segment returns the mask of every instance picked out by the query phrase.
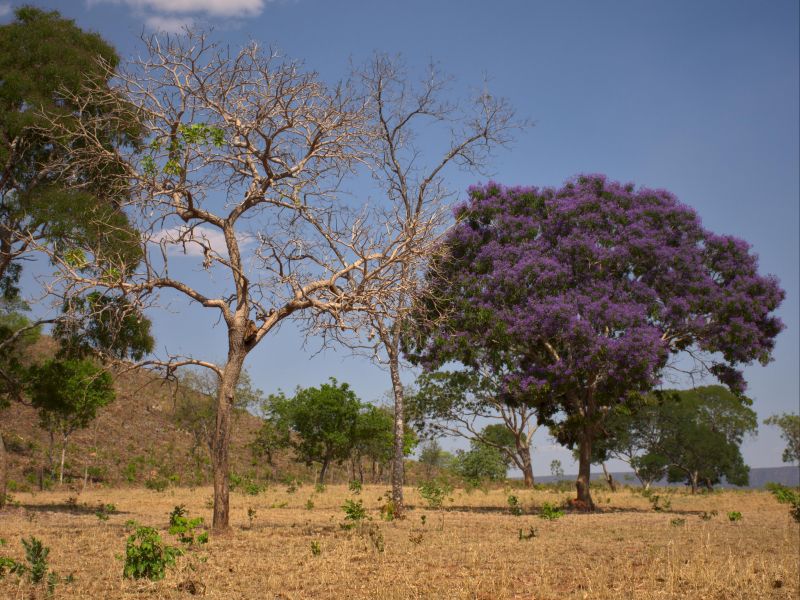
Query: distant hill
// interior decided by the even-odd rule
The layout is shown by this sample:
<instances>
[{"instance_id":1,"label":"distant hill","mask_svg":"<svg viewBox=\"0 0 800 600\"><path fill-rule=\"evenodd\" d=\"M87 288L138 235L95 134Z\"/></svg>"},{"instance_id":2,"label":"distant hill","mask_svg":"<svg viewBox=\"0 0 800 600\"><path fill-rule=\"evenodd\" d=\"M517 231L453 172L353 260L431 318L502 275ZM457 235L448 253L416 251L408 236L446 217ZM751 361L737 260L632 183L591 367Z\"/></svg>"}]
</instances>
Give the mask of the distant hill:
<instances>
[{"instance_id":1,"label":"distant hill","mask_svg":"<svg viewBox=\"0 0 800 600\"><path fill-rule=\"evenodd\" d=\"M174 382L167 383L155 373L143 369L115 375L116 399L100 411L96 420L85 430L75 432L69 440L64 479L74 488L82 486L85 478L91 485L173 485L189 486L210 484L212 479L208 449L203 446L194 449L194 435L178 427L174 414L177 388ZM37 489L44 474L50 473L48 451L50 446L49 433L39 428L36 410L17 403L0 413L0 425L9 459L9 491ZM290 451L276 452L271 465L264 459L255 460L250 445L263 420L247 411L239 410L234 413L229 459L232 473L243 478L262 481L296 477L313 482L316 470L295 461ZM348 481L352 476L348 464L330 466L328 481ZM56 350L51 339L44 337L35 344L32 355L49 357ZM56 438L54 460L58 464L60 444ZM389 469L384 469L376 474L385 482Z\"/></svg>"},{"instance_id":2,"label":"distant hill","mask_svg":"<svg viewBox=\"0 0 800 600\"><path fill-rule=\"evenodd\" d=\"M773 467L751 468L749 480L749 485L742 489L762 489L766 483L773 482L795 487L800 486L800 466L783 466L781 467ZM615 480L624 484L639 484L632 472L615 472L611 473ZM540 483L549 483L557 481L557 477L549 476L536 476L535 480ZM669 483L664 479L655 484L660 486L669 485L675 486L680 484ZM593 480L603 478L602 472L595 472L591 475ZM724 482L718 485L727 488L737 488L741 487ZM565 475L562 480L574 480L578 475Z\"/></svg>"}]
</instances>

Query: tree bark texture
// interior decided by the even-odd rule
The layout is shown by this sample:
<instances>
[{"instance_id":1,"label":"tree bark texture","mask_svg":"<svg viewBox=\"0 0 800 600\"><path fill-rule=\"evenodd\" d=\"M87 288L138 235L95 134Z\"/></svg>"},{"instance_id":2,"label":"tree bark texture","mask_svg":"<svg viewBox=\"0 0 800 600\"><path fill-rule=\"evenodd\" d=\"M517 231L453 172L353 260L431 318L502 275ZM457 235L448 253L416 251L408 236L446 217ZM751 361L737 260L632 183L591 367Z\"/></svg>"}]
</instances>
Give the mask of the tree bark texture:
<instances>
[{"instance_id":1,"label":"tree bark texture","mask_svg":"<svg viewBox=\"0 0 800 600\"><path fill-rule=\"evenodd\" d=\"M398 518L403 517L404 507L403 486L404 480L404 394L399 372L399 359L395 356L390 356L389 364L394 398L394 446L392 470L392 501L394 505L394 515Z\"/></svg>"},{"instance_id":2,"label":"tree bark texture","mask_svg":"<svg viewBox=\"0 0 800 600\"><path fill-rule=\"evenodd\" d=\"M229 345L228 360L224 368L220 379L217 397L216 423L213 437L212 462L214 485L214 505L212 525L214 531L219 533L226 532L230 529L229 521L230 517L229 504L229 449L231 434L231 421L232 411L235 399L235 391L247 353L241 341L241 335L236 336L236 332L229 332Z\"/></svg>"},{"instance_id":3,"label":"tree bark texture","mask_svg":"<svg viewBox=\"0 0 800 600\"><path fill-rule=\"evenodd\" d=\"M588 426L583 426L579 443L579 471L576 483L577 493L577 499L587 510L594 510L594 504L591 497L590 489L592 432Z\"/></svg>"},{"instance_id":4,"label":"tree bark texture","mask_svg":"<svg viewBox=\"0 0 800 600\"><path fill-rule=\"evenodd\" d=\"M534 478L530 453L530 446L525 443L524 441L517 438L516 443L517 449L517 453L520 459L521 463L520 467L523 474L525 488L531 488L534 484Z\"/></svg>"}]
</instances>

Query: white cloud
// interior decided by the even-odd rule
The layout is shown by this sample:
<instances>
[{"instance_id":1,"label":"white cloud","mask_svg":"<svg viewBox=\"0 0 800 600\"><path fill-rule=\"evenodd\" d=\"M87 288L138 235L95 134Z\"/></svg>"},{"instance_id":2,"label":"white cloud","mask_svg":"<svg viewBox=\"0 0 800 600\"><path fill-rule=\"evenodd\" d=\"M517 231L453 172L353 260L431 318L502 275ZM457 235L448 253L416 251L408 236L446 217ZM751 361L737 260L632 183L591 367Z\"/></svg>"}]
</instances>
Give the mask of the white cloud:
<instances>
[{"instance_id":1,"label":"white cloud","mask_svg":"<svg viewBox=\"0 0 800 600\"><path fill-rule=\"evenodd\" d=\"M12 13L12 8L10 2L1 2L0 5L0 18L3 18L7 16Z\"/></svg>"},{"instance_id":2,"label":"white cloud","mask_svg":"<svg viewBox=\"0 0 800 600\"><path fill-rule=\"evenodd\" d=\"M186 27L190 27L194 23L194 19L190 17L176 17L157 15L152 15L145 18L145 24L148 29L155 31L167 33L181 33Z\"/></svg>"},{"instance_id":3,"label":"white cloud","mask_svg":"<svg viewBox=\"0 0 800 600\"><path fill-rule=\"evenodd\" d=\"M184 225L161 230L150 239L155 243L165 243L168 254L184 254L188 256L199 257L204 256L206 247L210 249L220 256L227 256L227 249L223 233L217 229L199 226L194 228L191 235L187 235L187 229ZM237 239L240 245L244 246L254 241L254 237L244 234L238 234ZM181 240L182 233L186 239Z\"/></svg>"},{"instance_id":4,"label":"white cloud","mask_svg":"<svg viewBox=\"0 0 800 600\"><path fill-rule=\"evenodd\" d=\"M264 10L265 0L86 0L89 6L105 3L124 4L138 11L154 12L158 15L180 15L199 14L216 17L249 17L258 16Z\"/></svg>"}]
</instances>

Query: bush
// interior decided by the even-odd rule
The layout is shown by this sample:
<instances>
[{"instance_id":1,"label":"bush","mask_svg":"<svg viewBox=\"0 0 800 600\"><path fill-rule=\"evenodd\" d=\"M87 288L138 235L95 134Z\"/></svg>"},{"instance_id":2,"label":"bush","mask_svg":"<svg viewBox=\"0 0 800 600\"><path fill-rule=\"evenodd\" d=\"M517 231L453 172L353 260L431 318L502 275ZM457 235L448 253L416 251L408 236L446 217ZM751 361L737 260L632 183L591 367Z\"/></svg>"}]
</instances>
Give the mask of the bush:
<instances>
[{"instance_id":1,"label":"bush","mask_svg":"<svg viewBox=\"0 0 800 600\"><path fill-rule=\"evenodd\" d=\"M345 523L341 526L346 529L349 529L361 523L367 516L366 510L363 506L363 501L359 500L356 502L348 498L342 506L345 513Z\"/></svg>"},{"instance_id":2,"label":"bush","mask_svg":"<svg viewBox=\"0 0 800 600\"><path fill-rule=\"evenodd\" d=\"M800 522L800 491L795 490L786 486L776 483L769 482L765 486L775 497L779 503L788 504L790 505L790 509L789 513L796 522Z\"/></svg>"},{"instance_id":3,"label":"bush","mask_svg":"<svg viewBox=\"0 0 800 600\"><path fill-rule=\"evenodd\" d=\"M508 496L507 500L510 510L511 514L515 516L521 516L523 513L522 507L520 505L518 497L512 494Z\"/></svg>"},{"instance_id":4,"label":"bush","mask_svg":"<svg viewBox=\"0 0 800 600\"><path fill-rule=\"evenodd\" d=\"M48 560L50 549L32 535L30 539L21 539L25 552L25 563L16 561L8 557L0 556L0 580L5 576L6 571L19 577L21 584L24 578L32 586L46 585L47 597L53 597L56 585L62 580L56 572L49 569ZM65 579L66 584L73 581L72 574ZM33 591L30 596L32 598L37 597Z\"/></svg>"},{"instance_id":5,"label":"bush","mask_svg":"<svg viewBox=\"0 0 800 600\"><path fill-rule=\"evenodd\" d=\"M145 481L145 487L148 489L153 490L158 492L162 492L168 487L169 483L166 479L162 478L153 478Z\"/></svg>"},{"instance_id":6,"label":"bush","mask_svg":"<svg viewBox=\"0 0 800 600\"><path fill-rule=\"evenodd\" d=\"M135 532L127 538L123 574L124 578L139 579L145 578L155 581L163 579L165 575L167 567L174 566L176 557L181 555L182 551L178 548L167 545L163 542L157 530L151 527L143 526L136 526Z\"/></svg>"},{"instance_id":7,"label":"bush","mask_svg":"<svg viewBox=\"0 0 800 600\"><path fill-rule=\"evenodd\" d=\"M362 490L362 483L358 480L351 480L348 485L348 487L349 491L355 494L359 494Z\"/></svg>"},{"instance_id":8,"label":"bush","mask_svg":"<svg viewBox=\"0 0 800 600\"><path fill-rule=\"evenodd\" d=\"M432 479L422 482L417 488L420 495L427 503L429 508L434 509L438 509L442 507L446 498L453 490L452 486L447 482L443 480Z\"/></svg>"},{"instance_id":9,"label":"bush","mask_svg":"<svg viewBox=\"0 0 800 600\"><path fill-rule=\"evenodd\" d=\"M549 520L556 520L564 516L563 510L556 505L546 502L542 504L538 517Z\"/></svg>"},{"instance_id":10,"label":"bush","mask_svg":"<svg viewBox=\"0 0 800 600\"><path fill-rule=\"evenodd\" d=\"M185 505L179 505L175 506L170 516L170 526L168 532L172 535L176 535L180 543L190 546L192 546L196 543L203 544L208 542L208 532L204 532L195 537L195 530L199 528L203 525L204 519L201 517L191 519L186 516Z\"/></svg>"},{"instance_id":11,"label":"bush","mask_svg":"<svg viewBox=\"0 0 800 600\"><path fill-rule=\"evenodd\" d=\"M743 519L741 512L737 511L731 511L727 513L730 522L737 522Z\"/></svg>"}]
</instances>

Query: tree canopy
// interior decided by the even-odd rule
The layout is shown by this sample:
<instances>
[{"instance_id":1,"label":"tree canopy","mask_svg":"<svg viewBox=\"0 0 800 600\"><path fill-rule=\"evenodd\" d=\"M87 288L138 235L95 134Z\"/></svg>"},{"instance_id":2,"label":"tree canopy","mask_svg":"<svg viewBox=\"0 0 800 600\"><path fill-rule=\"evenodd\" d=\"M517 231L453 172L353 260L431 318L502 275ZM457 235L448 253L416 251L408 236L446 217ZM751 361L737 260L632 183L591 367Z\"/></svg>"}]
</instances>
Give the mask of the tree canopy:
<instances>
[{"instance_id":1,"label":"tree canopy","mask_svg":"<svg viewBox=\"0 0 800 600\"><path fill-rule=\"evenodd\" d=\"M110 71L119 61L116 51L97 34L84 31L55 11L47 12L26 5L15 10L16 20L0 27L0 201L0 285L5 296L12 297L18 293L17 284L21 270L19 258L39 243L53 244L59 252L68 252L78 237L85 244L95 247L101 246L119 262L138 263L138 240L119 207L127 192L126 186L110 173L84 165L74 173L81 182L80 190L66 186L48 166L56 154L66 152L75 141L69 136L81 114L101 114L107 109L101 103L84 106L81 111L69 98L87 85L107 86ZM112 143L135 143L138 133L137 120L133 118L97 133L99 142L107 146ZM48 127L54 119L63 126L58 142Z\"/></svg>"},{"instance_id":2,"label":"tree canopy","mask_svg":"<svg viewBox=\"0 0 800 600\"><path fill-rule=\"evenodd\" d=\"M782 323L773 313L785 296L775 277L759 275L757 258L744 240L704 230L696 213L668 192L611 181L600 175L579 176L559 188L505 187L495 183L470 188L470 199L456 208L457 225L448 233L445 255L430 270L428 299L420 311L445 309L447 320L416 335L416 358L429 369L456 360L471 370L487 364L502 375L506 392L536 406L539 420L547 423L563 443L579 448L578 498L592 507L588 484L592 444L610 407L628 401L632 394L648 391L657 384L670 356L682 353L694 360L692 370L709 372L738 393L745 387L740 368L754 361L768 363Z\"/></svg>"},{"instance_id":3,"label":"tree canopy","mask_svg":"<svg viewBox=\"0 0 800 600\"><path fill-rule=\"evenodd\" d=\"M785 441L787 445L782 454L782 460L787 463L800 462L800 415L785 413L780 415L772 415L764 421L765 424L777 426L781 431L781 436Z\"/></svg>"}]
</instances>

